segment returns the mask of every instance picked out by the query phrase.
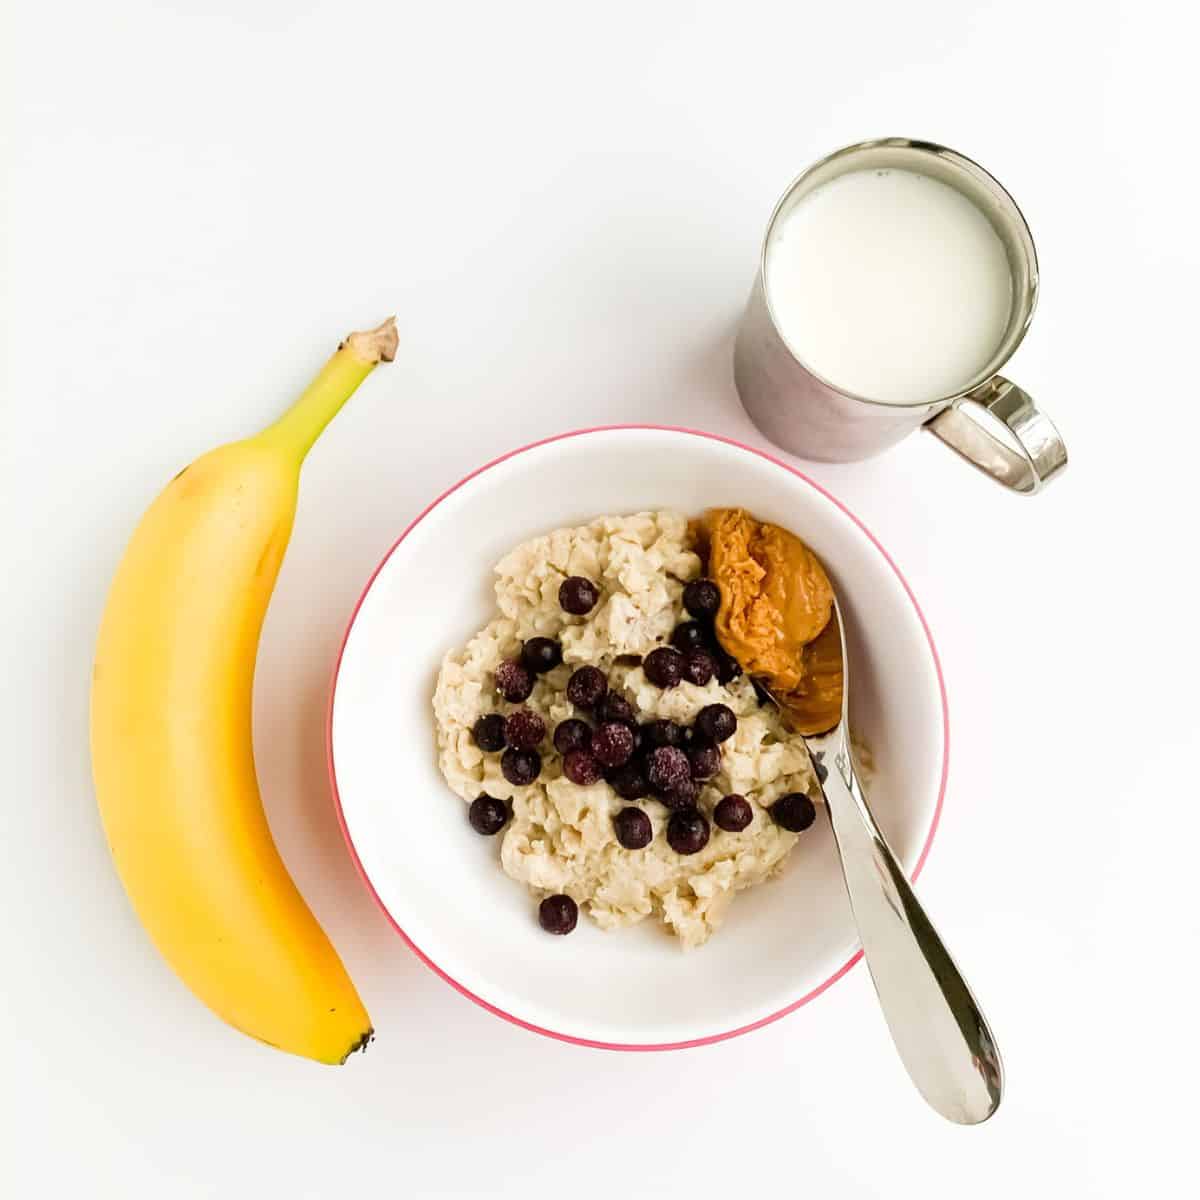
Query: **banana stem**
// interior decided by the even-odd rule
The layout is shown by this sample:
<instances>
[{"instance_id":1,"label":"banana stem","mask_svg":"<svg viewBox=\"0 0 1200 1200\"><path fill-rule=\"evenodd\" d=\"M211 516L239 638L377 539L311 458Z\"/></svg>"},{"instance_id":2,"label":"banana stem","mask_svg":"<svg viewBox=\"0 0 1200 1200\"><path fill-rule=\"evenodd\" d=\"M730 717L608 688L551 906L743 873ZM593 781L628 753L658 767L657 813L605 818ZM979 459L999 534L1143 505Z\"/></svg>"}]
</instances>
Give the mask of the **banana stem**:
<instances>
[{"instance_id":1,"label":"banana stem","mask_svg":"<svg viewBox=\"0 0 1200 1200\"><path fill-rule=\"evenodd\" d=\"M391 362L394 358L399 341L394 316L372 330L353 333L345 339L303 393L283 416L259 435L260 440L288 449L301 462L324 429L379 362Z\"/></svg>"}]
</instances>

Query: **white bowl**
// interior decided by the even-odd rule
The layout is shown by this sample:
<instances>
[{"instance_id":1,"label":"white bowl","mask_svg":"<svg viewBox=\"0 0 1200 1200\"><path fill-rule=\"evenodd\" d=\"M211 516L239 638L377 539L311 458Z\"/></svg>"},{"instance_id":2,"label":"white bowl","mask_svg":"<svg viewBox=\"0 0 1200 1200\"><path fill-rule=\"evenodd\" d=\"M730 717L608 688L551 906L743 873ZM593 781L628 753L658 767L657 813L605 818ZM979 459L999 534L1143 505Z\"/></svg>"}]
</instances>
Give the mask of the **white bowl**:
<instances>
[{"instance_id":1,"label":"white bowl","mask_svg":"<svg viewBox=\"0 0 1200 1200\"><path fill-rule=\"evenodd\" d=\"M472 833L461 800L447 789L436 767L431 697L441 657L482 626L494 610L491 567L507 550L529 536L600 516L668 506L694 515L713 505L740 506L794 531L812 546L827 567L840 597L849 636L853 725L874 753L876 775L869 792L876 817L908 871L918 873L937 825L947 767L948 721L942 677L931 637L913 595L890 557L856 518L811 479L760 452L708 434L648 426L580 431L518 450L480 469L437 499L401 536L370 580L349 625L334 678L329 717L329 769L348 846L379 905L419 956L452 985L497 1015L552 1037L611 1048L671 1048L719 1040L765 1024L805 1004L846 972L859 955L830 829L819 819L792 853L780 880L738 895L721 930L702 948L685 954L652 918L631 929L603 933L584 917L569 938L549 937L537 925L534 900L498 865L498 842Z\"/></svg>"}]
</instances>

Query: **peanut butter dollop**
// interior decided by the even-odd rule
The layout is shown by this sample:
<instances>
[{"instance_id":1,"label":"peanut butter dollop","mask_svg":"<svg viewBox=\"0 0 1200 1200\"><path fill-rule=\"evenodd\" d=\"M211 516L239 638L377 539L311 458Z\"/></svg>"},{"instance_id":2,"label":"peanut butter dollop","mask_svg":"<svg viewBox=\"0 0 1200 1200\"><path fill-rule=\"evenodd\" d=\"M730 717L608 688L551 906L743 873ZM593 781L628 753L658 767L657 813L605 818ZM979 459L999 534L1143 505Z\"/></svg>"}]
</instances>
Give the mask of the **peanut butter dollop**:
<instances>
[{"instance_id":1,"label":"peanut butter dollop","mask_svg":"<svg viewBox=\"0 0 1200 1200\"><path fill-rule=\"evenodd\" d=\"M836 622L832 622L833 588L820 562L804 542L784 528L759 521L741 509L713 509L698 523L697 532L708 553L708 573L721 591L721 603L715 626L719 642L748 674L763 681L799 733L817 733L830 729L840 717L842 686L840 643Z\"/></svg>"}]
</instances>

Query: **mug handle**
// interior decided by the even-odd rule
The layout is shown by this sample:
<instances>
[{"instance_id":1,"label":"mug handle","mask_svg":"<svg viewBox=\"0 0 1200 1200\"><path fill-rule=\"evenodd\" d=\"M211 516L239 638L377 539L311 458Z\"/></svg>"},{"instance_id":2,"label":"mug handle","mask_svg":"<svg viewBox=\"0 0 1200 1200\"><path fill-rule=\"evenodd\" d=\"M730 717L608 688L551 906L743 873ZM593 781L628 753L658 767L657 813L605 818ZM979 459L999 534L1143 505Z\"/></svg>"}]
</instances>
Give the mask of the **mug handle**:
<instances>
[{"instance_id":1,"label":"mug handle","mask_svg":"<svg viewBox=\"0 0 1200 1200\"><path fill-rule=\"evenodd\" d=\"M1063 439L1050 419L1038 409L1028 394L1004 377L997 375L970 393L957 399L926 423L927 428L969 462L1009 488L1026 495L1036 494L1067 465L1068 457Z\"/></svg>"}]
</instances>

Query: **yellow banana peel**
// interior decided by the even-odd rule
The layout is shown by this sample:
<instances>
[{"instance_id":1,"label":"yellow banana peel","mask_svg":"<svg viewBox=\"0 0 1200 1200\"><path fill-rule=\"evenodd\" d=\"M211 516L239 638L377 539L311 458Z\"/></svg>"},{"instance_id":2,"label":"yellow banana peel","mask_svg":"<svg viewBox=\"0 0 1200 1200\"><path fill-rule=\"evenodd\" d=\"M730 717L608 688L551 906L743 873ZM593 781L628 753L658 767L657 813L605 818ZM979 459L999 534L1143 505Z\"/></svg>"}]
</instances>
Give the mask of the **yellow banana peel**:
<instances>
[{"instance_id":1,"label":"yellow banana peel","mask_svg":"<svg viewBox=\"0 0 1200 1200\"><path fill-rule=\"evenodd\" d=\"M264 814L255 771L251 728L253 679L260 631L292 528L302 461L322 430L378 362L394 358L398 335L391 319L377 329L349 336L290 410L261 434L207 452L172 480L145 513L131 538L114 578L99 632L91 697L91 745L97 801L115 864L133 906L157 948L192 991L228 1024L270 1045L324 1063L339 1064L373 1037L369 1017L339 957L292 881L276 849Z\"/></svg>"}]
</instances>

